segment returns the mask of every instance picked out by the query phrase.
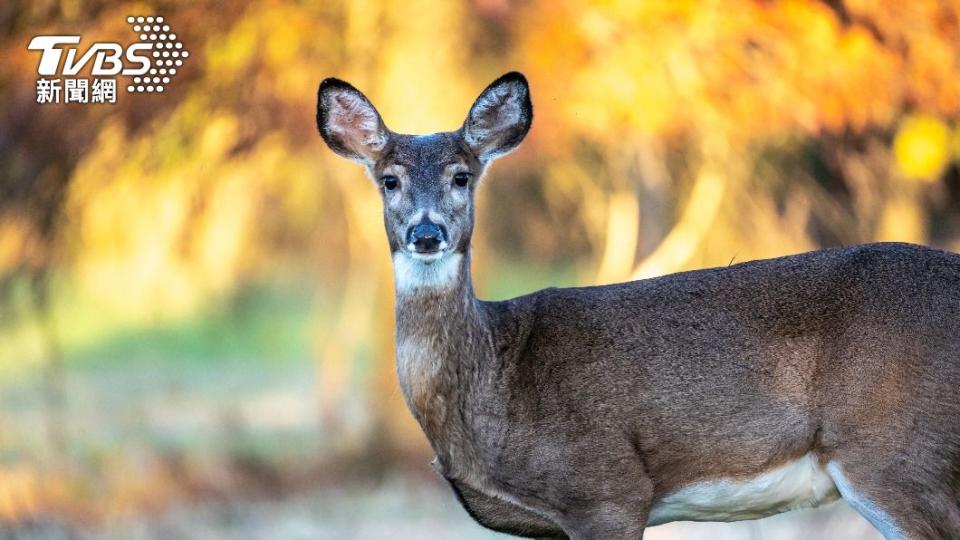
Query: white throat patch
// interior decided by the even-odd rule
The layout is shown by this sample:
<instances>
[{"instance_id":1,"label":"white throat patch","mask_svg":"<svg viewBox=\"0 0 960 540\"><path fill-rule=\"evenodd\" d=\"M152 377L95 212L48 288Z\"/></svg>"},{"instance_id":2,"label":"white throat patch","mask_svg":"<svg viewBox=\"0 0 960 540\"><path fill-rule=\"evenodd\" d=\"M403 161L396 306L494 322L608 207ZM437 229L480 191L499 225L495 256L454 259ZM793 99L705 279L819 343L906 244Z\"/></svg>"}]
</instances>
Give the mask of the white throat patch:
<instances>
[{"instance_id":1,"label":"white throat patch","mask_svg":"<svg viewBox=\"0 0 960 540\"><path fill-rule=\"evenodd\" d=\"M417 291L447 288L453 286L457 281L463 255L458 253L444 253L439 257L435 259L418 258L414 255L401 250L393 253L393 261L395 285L397 293L412 293Z\"/></svg>"}]
</instances>

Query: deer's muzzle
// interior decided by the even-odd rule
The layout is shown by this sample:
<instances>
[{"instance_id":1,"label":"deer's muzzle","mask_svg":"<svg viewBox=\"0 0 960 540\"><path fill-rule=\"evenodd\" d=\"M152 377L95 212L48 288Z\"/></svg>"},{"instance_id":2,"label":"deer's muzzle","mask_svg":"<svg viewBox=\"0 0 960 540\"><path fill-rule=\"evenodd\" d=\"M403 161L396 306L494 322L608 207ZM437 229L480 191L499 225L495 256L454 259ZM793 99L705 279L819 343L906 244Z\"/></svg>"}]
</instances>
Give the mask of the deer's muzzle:
<instances>
[{"instance_id":1,"label":"deer's muzzle","mask_svg":"<svg viewBox=\"0 0 960 540\"><path fill-rule=\"evenodd\" d=\"M416 253L427 254L439 252L447 244L447 235L446 230L443 226L425 219L409 229L407 235L407 243Z\"/></svg>"}]
</instances>

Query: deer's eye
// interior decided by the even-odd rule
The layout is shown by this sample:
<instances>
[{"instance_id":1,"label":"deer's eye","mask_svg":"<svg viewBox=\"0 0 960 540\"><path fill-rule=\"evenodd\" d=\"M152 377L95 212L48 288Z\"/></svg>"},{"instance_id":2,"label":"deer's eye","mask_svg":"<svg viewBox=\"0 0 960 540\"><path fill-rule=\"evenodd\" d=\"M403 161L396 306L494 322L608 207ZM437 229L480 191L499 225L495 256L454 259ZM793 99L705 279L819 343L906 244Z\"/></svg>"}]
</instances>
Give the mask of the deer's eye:
<instances>
[{"instance_id":1,"label":"deer's eye","mask_svg":"<svg viewBox=\"0 0 960 540\"><path fill-rule=\"evenodd\" d=\"M466 172L459 172L454 175L454 184L459 187L463 187L467 186L469 182L472 175Z\"/></svg>"},{"instance_id":2,"label":"deer's eye","mask_svg":"<svg viewBox=\"0 0 960 540\"><path fill-rule=\"evenodd\" d=\"M399 185L399 179L395 176L390 175L386 175L381 178L382 183L383 187L387 190L392 190L396 189Z\"/></svg>"}]
</instances>

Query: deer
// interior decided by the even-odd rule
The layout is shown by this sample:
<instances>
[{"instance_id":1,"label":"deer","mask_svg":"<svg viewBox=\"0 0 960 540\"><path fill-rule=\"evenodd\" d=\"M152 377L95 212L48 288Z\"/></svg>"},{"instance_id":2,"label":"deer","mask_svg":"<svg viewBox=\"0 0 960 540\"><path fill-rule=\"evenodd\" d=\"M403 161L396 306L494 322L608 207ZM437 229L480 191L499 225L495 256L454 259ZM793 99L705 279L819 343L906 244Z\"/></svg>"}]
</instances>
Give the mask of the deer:
<instances>
[{"instance_id":1,"label":"deer","mask_svg":"<svg viewBox=\"0 0 960 540\"><path fill-rule=\"evenodd\" d=\"M403 397L436 453L433 465L474 520L489 529L523 537L587 539L641 539L646 528L674 521L727 521L750 520L843 499L887 539L960 539L960 254L911 244L877 243L839 247L611 285L545 289L505 301L481 301L475 296L471 276L471 240L475 214L474 195L489 164L518 146L531 128L533 113L529 84L522 74L511 71L482 90L458 130L421 136L391 132L368 97L345 81L329 77L319 84L316 118L320 136L334 153L362 164L380 194L394 277L396 328L396 368Z\"/></svg>"}]
</instances>

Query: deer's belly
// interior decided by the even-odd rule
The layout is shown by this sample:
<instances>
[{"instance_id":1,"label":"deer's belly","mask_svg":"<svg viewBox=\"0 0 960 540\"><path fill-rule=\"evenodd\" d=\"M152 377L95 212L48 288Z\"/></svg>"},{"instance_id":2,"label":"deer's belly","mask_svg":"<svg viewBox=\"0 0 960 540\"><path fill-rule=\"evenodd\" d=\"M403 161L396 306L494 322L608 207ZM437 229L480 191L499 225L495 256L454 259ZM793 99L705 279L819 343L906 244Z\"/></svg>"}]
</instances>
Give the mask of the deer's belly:
<instances>
[{"instance_id":1,"label":"deer's belly","mask_svg":"<svg viewBox=\"0 0 960 540\"><path fill-rule=\"evenodd\" d=\"M651 510L649 526L675 521L735 521L760 518L795 509L815 507L840 498L836 486L813 454L807 454L801 458L748 479L723 479L687 485L661 499Z\"/></svg>"}]
</instances>

